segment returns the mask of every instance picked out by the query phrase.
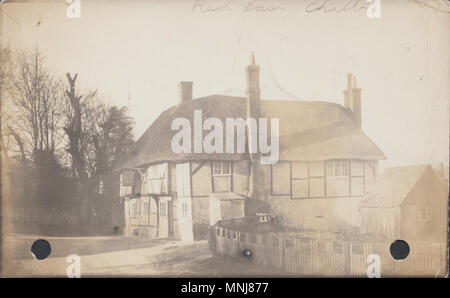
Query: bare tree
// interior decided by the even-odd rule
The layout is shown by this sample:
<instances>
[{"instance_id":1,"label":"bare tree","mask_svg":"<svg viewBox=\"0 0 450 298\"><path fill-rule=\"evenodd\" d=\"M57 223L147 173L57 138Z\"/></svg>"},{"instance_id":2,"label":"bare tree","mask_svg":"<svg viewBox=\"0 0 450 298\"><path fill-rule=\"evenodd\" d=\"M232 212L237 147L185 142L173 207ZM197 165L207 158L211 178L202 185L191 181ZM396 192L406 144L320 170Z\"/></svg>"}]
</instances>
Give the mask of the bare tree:
<instances>
[{"instance_id":1,"label":"bare tree","mask_svg":"<svg viewBox=\"0 0 450 298\"><path fill-rule=\"evenodd\" d=\"M62 86L60 81L55 79L46 69L44 63L44 57L37 47L32 52L20 52L17 58L17 73L13 83L12 91L12 95L14 103L14 123L10 127L10 131L14 136L19 145L23 155L37 159L43 151L53 156L57 149L60 149L62 144L61 134L62 110L64 103L62 96Z\"/></svg>"},{"instance_id":2,"label":"bare tree","mask_svg":"<svg viewBox=\"0 0 450 298\"><path fill-rule=\"evenodd\" d=\"M14 121L12 117L12 108L9 100L6 99L10 97L14 79L13 75L14 71L13 55L11 50L6 47L0 47L0 121L0 130L1 132L0 147L4 164L8 158L8 153L13 152L20 152L23 159L25 155L23 142L20 136L14 129L12 125Z\"/></svg>"},{"instance_id":3,"label":"bare tree","mask_svg":"<svg viewBox=\"0 0 450 298\"><path fill-rule=\"evenodd\" d=\"M133 142L133 120L127 116L127 109L111 106L98 95L97 91L84 91L82 96L78 92L77 75L66 74L68 85L67 91L62 81L53 76L45 64L45 58L38 48L31 51L20 51L14 56L11 51L2 48L0 54L0 95L3 104L6 92L11 100L7 101L12 105L8 112L1 111L1 141L2 157L8 155L6 151L21 156L21 160L26 161L18 172L24 173L24 181L33 188L32 192L37 204L51 204L59 200L66 202L79 209L82 223L86 224L85 228L92 227L92 215L103 208L104 219L111 213L111 204L98 204L101 200L95 200L102 196L98 192L99 184L116 186L110 178L114 167ZM28 204L32 198L25 195ZM64 193L70 187L72 193ZM72 174L67 174L69 168ZM116 194L113 190L109 194Z\"/></svg>"},{"instance_id":4,"label":"bare tree","mask_svg":"<svg viewBox=\"0 0 450 298\"><path fill-rule=\"evenodd\" d=\"M65 94L69 101L69 105L66 111L66 125L64 129L69 141L68 150L72 160L72 168L74 173L79 179L81 194L81 216L85 224L88 224L88 220L90 219L89 200L91 193L91 188L88 173L86 169L85 154L85 144L82 137L82 108L81 99L84 97L81 95L77 95L75 89L75 85L77 78L77 73L72 77L69 72L66 75L69 85L69 90L66 90Z\"/></svg>"},{"instance_id":5,"label":"bare tree","mask_svg":"<svg viewBox=\"0 0 450 298\"><path fill-rule=\"evenodd\" d=\"M97 192L103 177L109 176L118 160L129 148L133 142L133 120L127 116L127 108L110 107L95 91L86 92L86 96L77 95L75 91L76 74L73 78L70 74L67 74L69 85L69 90L65 93L70 104L67 109L67 124L65 130L69 140L69 152L72 157L73 171L79 179L80 185L83 190L82 194L86 204L92 207L96 205L95 198L99 196ZM89 216L90 210L87 210Z\"/></svg>"}]
</instances>

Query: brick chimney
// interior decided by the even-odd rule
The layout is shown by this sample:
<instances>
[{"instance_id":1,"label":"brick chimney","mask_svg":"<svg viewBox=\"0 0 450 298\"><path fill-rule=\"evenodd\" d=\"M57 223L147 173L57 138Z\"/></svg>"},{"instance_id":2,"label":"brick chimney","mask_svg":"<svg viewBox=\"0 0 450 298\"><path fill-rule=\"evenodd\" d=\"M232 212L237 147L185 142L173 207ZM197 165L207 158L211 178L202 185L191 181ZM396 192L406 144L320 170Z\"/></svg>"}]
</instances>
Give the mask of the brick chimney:
<instances>
[{"instance_id":1,"label":"brick chimney","mask_svg":"<svg viewBox=\"0 0 450 298\"><path fill-rule=\"evenodd\" d=\"M178 83L179 87L179 104L180 104L193 99L193 82L191 81L182 81Z\"/></svg>"},{"instance_id":2,"label":"brick chimney","mask_svg":"<svg viewBox=\"0 0 450 298\"><path fill-rule=\"evenodd\" d=\"M254 118L258 124L261 112L260 93L260 86L259 77L260 67L255 64L255 56L252 51L250 58L250 63L246 68L246 86L247 118ZM248 197L254 199L258 199L260 195L260 192L263 188L263 181L262 170L260 164L260 157L258 152L251 153L250 148L254 147L258 148L257 144L254 144L255 141L258 142L258 127L252 127L250 124L247 128L247 134L248 148L250 159L250 165L249 186ZM249 208L247 204L246 209L248 213Z\"/></svg>"},{"instance_id":3,"label":"brick chimney","mask_svg":"<svg viewBox=\"0 0 450 298\"><path fill-rule=\"evenodd\" d=\"M347 76L347 90L343 91L344 93L344 107L352 111L354 116L354 119L358 126L361 127L361 89L357 87L356 82L356 78L353 74L349 73Z\"/></svg>"},{"instance_id":4,"label":"brick chimney","mask_svg":"<svg viewBox=\"0 0 450 298\"><path fill-rule=\"evenodd\" d=\"M255 56L252 51L250 58L250 64L246 68L246 84L247 106L247 117L249 118L251 117L257 119L260 117L260 94L259 75L260 67L255 64Z\"/></svg>"}]
</instances>

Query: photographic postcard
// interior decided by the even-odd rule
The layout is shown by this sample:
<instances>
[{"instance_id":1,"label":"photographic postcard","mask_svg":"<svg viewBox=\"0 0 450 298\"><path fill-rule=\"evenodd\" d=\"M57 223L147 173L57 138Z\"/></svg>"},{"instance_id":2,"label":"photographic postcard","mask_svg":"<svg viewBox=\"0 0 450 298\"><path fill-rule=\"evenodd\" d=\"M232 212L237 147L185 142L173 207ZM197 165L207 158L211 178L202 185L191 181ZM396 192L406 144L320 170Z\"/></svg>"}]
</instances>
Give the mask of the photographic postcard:
<instances>
[{"instance_id":1,"label":"photographic postcard","mask_svg":"<svg viewBox=\"0 0 450 298\"><path fill-rule=\"evenodd\" d=\"M51 0L47 1L4 1L0 2L1 186L1 277L415 277L447 277L448 271L449 120L449 1L412 0L209 0L125 1Z\"/></svg>"}]
</instances>

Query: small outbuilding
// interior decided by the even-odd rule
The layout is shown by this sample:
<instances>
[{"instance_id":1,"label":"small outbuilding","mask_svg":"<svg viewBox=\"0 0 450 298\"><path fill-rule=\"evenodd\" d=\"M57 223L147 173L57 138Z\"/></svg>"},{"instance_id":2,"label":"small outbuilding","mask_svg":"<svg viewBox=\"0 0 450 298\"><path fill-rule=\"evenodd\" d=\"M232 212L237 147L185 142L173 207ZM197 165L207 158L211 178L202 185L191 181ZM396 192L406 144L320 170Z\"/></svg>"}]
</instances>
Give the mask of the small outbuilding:
<instances>
[{"instance_id":1,"label":"small outbuilding","mask_svg":"<svg viewBox=\"0 0 450 298\"><path fill-rule=\"evenodd\" d=\"M448 204L448 185L435 171L430 165L420 165L416 166L394 167L386 169L379 179L373 186L360 205L362 217L362 232L380 235L390 238L397 237L404 239L421 240L436 240L440 241L446 240Z\"/></svg>"}]
</instances>

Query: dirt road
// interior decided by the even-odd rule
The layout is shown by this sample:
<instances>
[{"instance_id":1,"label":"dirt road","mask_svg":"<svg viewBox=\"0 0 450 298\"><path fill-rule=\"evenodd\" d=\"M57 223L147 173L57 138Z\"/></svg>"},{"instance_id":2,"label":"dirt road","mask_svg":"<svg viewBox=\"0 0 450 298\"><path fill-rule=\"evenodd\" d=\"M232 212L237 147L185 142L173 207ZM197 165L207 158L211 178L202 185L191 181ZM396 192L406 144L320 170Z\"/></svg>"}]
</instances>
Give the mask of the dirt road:
<instances>
[{"instance_id":1,"label":"dirt road","mask_svg":"<svg viewBox=\"0 0 450 298\"><path fill-rule=\"evenodd\" d=\"M7 237L5 254L8 258L3 265L2 276L30 277L32 276L65 277L68 264L66 259L69 254L76 254L80 256L82 277L97 277L144 276L155 277L159 276L172 277L213 277L242 276L285 276L285 273L276 271L271 268L265 268L251 264L251 259L242 258L238 261L232 258L224 257L215 257L209 251L207 241L189 242L184 242L167 239L146 239L131 237L45 237L34 235L27 236L21 235L11 235ZM49 241L52 246L52 254L46 260L36 260L29 251L34 239L44 238Z\"/></svg>"}]
</instances>

